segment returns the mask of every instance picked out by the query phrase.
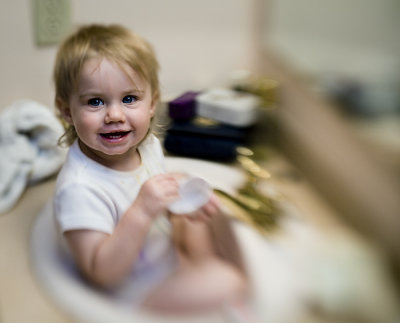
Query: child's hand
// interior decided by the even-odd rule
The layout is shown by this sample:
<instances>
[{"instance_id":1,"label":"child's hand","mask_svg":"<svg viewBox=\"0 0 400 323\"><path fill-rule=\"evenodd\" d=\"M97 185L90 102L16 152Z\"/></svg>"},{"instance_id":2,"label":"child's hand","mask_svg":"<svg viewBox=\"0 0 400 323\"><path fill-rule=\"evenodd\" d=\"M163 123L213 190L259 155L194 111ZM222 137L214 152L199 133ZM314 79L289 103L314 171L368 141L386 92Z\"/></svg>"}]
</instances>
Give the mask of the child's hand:
<instances>
[{"instance_id":1,"label":"child's hand","mask_svg":"<svg viewBox=\"0 0 400 323\"><path fill-rule=\"evenodd\" d=\"M142 186L136 199L135 204L139 206L144 212L154 219L163 212L165 212L169 204L173 201L179 197L179 185L176 179L172 176L168 174L160 174L152 177L145 182Z\"/></svg>"},{"instance_id":2,"label":"child's hand","mask_svg":"<svg viewBox=\"0 0 400 323\"><path fill-rule=\"evenodd\" d=\"M221 214L220 203L217 196L214 194L212 194L208 202L198 210L188 215L190 219L202 221L209 221L213 218Z\"/></svg>"}]
</instances>

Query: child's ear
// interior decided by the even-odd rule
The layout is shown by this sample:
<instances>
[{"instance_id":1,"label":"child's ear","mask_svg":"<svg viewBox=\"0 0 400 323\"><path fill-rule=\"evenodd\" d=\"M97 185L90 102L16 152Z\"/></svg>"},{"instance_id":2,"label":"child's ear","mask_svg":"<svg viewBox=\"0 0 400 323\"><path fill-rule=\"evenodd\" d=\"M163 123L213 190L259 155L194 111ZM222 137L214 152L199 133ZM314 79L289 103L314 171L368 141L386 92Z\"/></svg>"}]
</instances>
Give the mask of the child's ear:
<instances>
[{"instance_id":1,"label":"child's ear","mask_svg":"<svg viewBox=\"0 0 400 323\"><path fill-rule=\"evenodd\" d=\"M156 101L153 101L151 106L150 109L150 113L151 117L154 117L156 111L157 103Z\"/></svg>"},{"instance_id":2,"label":"child's ear","mask_svg":"<svg viewBox=\"0 0 400 323\"><path fill-rule=\"evenodd\" d=\"M154 116L156 112L157 106L159 102L159 95L155 94L154 94L152 98L152 101L150 109L151 116L154 117Z\"/></svg>"},{"instance_id":3,"label":"child's ear","mask_svg":"<svg viewBox=\"0 0 400 323\"><path fill-rule=\"evenodd\" d=\"M60 115L64 121L65 120L67 123L72 124L73 124L72 118L70 110L69 105L59 98L57 98L56 101L56 105L59 111L60 111Z\"/></svg>"}]
</instances>

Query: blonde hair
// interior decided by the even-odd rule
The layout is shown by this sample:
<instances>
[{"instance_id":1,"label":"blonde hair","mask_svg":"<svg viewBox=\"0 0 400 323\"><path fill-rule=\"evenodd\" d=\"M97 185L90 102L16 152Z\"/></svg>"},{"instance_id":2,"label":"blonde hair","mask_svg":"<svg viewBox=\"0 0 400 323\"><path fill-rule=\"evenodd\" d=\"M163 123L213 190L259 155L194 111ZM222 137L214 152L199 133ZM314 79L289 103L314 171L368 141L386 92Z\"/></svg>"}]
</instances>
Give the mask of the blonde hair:
<instances>
[{"instance_id":1,"label":"blonde hair","mask_svg":"<svg viewBox=\"0 0 400 323\"><path fill-rule=\"evenodd\" d=\"M150 84L152 94L153 102L158 103L160 96L160 92L158 76L159 65L154 52L150 44L140 36L124 27L117 25L88 25L82 27L63 42L58 51L56 58L53 77L55 85L55 97L56 105L62 115L61 105L67 105L69 101L71 93L77 88L81 71L86 61L92 58L104 58L116 63L122 68L127 65L135 71L141 77ZM66 122L61 118L66 131L60 139L60 143L64 144L71 145L77 136L74 126Z\"/></svg>"}]
</instances>

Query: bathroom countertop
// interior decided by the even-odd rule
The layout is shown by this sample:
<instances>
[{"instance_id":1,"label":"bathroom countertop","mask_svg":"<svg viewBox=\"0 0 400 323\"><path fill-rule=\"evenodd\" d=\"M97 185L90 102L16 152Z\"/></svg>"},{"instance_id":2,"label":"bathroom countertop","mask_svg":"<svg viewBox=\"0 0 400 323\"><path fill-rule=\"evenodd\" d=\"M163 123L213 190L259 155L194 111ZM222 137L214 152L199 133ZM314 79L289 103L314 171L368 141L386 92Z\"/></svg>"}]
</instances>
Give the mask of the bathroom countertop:
<instances>
[{"instance_id":1,"label":"bathroom countertop","mask_svg":"<svg viewBox=\"0 0 400 323\"><path fill-rule=\"evenodd\" d=\"M28 188L18 203L12 210L5 214L0 215L0 323L29 322L44 322L63 323L72 322L63 312L54 306L52 302L38 284L31 269L30 249L29 249L31 229L36 217L39 213L46 202L51 196L55 183L53 178Z\"/></svg>"},{"instance_id":2,"label":"bathroom countertop","mask_svg":"<svg viewBox=\"0 0 400 323\"><path fill-rule=\"evenodd\" d=\"M51 196L56 180L52 178L39 184L28 188L14 209L8 213L0 215L0 323L7 323L23 322L38 323L48 322L57 323L74 322L71 318L54 304L45 291L38 283L31 269L30 248L30 237L31 229L36 217L46 202ZM271 157L265 165L272 174L271 182L276 186L277 190L293 203L300 212L306 215L308 219L316 224L322 230L348 230L340 220L334 209L327 204L301 174L297 172L285 158L278 154Z\"/></svg>"}]
</instances>

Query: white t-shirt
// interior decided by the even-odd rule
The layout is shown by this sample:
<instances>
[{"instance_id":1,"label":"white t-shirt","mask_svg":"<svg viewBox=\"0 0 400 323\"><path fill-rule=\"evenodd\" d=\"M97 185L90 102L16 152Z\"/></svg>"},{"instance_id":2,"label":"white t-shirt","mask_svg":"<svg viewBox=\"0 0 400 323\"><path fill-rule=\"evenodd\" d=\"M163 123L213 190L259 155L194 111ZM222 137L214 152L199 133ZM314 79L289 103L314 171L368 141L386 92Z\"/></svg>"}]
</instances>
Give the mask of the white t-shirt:
<instances>
[{"instance_id":1,"label":"white t-shirt","mask_svg":"<svg viewBox=\"0 0 400 323\"><path fill-rule=\"evenodd\" d=\"M71 230L85 229L99 231L111 234L125 212L135 199L143 183L151 176L165 172L165 164L164 157L159 140L154 135L149 135L138 148L142 161L140 167L132 171L117 171L106 167L87 157L81 150L77 140L70 148L66 161L58 175L54 198L54 212L57 225L61 233ZM143 294L173 270L175 262L174 253L170 237L170 224L163 214L153 224L146 239L144 246L128 280L135 281L134 285L135 295L131 296L135 298L143 298L138 294ZM125 283L125 293L130 293Z\"/></svg>"}]
</instances>

